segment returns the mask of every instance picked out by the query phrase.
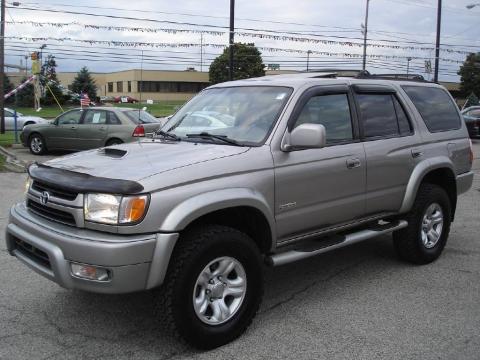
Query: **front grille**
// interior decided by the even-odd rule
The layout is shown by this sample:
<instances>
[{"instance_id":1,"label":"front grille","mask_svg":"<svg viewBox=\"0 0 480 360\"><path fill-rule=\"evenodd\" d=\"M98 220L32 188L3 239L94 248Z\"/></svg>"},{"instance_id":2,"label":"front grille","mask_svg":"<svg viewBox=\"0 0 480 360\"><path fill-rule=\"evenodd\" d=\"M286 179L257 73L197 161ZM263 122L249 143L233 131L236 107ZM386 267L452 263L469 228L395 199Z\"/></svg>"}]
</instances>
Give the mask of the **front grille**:
<instances>
[{"instance_id":1,"label":"front grille","mask_svg":"<svg viewBox=\"0 0 480 360\"><path fill-rule=\"evenodd\" d=\"M51 264L48 256L45 252L22 240L15 238L15 247L20 253L46 268L51 269Z\"/></svg>"},{"instance_id":2,"label":"front grille","mask_svg":"<svg viewBox=\"0 0 480 360\"><path fill-rule=\"evenodd\" d=\"M32 185L32 189L37 190L35 191L42 192L46 191L48 192L53 196L59 198L67 200L72 201L77 197L78 193L71 191L58 188L54 186L48 185L39 181L35 180Z\"/></svg>"},{"instance_id":3,"label":"front grille","mask_svg":"<svg viewBox=\"0 0 480 360\"><path fill-rule=\"evenodd\" d=\"M76 224L75 219L73 215L67 212L55 209L41 204L36 202L29 199L27 202L27 207L36 214L40 216L44 217L50 220L62 223L68 225L75 226Z\"/></svg>"}]
</instances>

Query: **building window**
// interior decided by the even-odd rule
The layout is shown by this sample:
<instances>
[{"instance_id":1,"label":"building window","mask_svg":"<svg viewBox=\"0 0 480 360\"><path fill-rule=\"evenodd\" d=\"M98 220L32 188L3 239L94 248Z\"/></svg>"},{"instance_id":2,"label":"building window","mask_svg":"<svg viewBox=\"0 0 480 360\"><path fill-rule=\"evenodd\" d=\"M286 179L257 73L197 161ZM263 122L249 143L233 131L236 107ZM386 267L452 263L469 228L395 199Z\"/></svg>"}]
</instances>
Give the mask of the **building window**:
<instances>
[{"instance_id":1,"label":"building window","mask_svg":"<svg viewBox=\"0 0 480 360\"><path fill-rule=\"evenodd\" d=\"M123 81L117 81L117 92L123 92Z\"/></svg>"},{"instance_id":2,"label":"building window","mask_svg":"<svg viewBox=\"0 0 480 360\"><path fill-rule=\"evenodd\" d=\"M139 81L137 84L137 88L139 92L148 92L171 93L198 93L209 85L209 83L193 82L181 82L159 81Z\"/></svg>"},{"instance_id":3,"label":"building window","mask_svg":"<svg viewBox=\"0 0 480 360\"><path fill-rule=\"evenodd\" d=\"M131 81L128 81L127 84L128 91L130 94L132 90L131 89Z\"/></svg>"},{"instance_id":4,"label":"building window","mask_svg":"<svg viewBox=\"0 0 480 360\"><path fill-rule=\"evenodd\" d=\"M108 92L111 93L113 92L113 82L110 82L106 85L108 85Z\"/></svg>"}]
</instances>

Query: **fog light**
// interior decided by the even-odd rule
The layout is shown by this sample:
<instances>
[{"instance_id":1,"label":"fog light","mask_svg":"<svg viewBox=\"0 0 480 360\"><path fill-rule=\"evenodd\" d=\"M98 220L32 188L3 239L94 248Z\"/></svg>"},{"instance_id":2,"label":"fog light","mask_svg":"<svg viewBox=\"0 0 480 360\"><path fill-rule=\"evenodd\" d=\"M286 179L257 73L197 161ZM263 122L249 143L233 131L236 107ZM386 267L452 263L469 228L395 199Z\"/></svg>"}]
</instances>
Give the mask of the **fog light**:
<instances>
[{"instance_id":1,"label":"fog light","mask_svg":"<svg viewBox=\"0 0 480 360\"><path fill-rule=\"evenodd\" d=\"M85 279L99 281L108 281L110 278L110 272L108 269L87 265L71 263L71 270L73 275L80 278Z\"/></svg>"}]
</instances>

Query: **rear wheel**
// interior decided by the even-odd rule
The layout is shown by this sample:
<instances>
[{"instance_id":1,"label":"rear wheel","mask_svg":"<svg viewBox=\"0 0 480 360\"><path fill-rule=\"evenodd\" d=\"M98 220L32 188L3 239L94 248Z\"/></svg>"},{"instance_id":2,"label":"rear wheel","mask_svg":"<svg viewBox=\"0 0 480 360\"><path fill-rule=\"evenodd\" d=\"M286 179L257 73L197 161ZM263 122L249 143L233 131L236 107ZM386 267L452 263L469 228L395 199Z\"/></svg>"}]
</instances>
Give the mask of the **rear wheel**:
<instances>
[{"instance_id":1,"label":"rear wheel","mask_svg":"<svg viewBox=\"0 0 480 360\"><path fill-rule=\"evenodd\" d=\"M123 143L123 141L119 139L111 139L107 141L106 146L111 146L121 144Z\"/></svg>"},{"instance_id":2,"label":"rear wheel","mask_svg":"<svg viewBox=\"0 0 480 360\"><path fill-rule=\"evenodd\" d=\"M407 261L418 264L427 264L437 259L441 254L446 244L450 228L451 220L451 206L449 198L444 189L434 184L422 184L419 189L411 212L407 215L408 227L393 233L394 245L399 257Z\"/></svg>"},{"instance_id":3,"label":"rear wheel","mask_svg":"<svg viewBox=\"0 0 480 360\"><path fill-rule=\"evenodd\" d=\"M259 307L263 292L263 272L261 255L253 240L246 235L234 229L222 226L211 225L193 229L184 234L174 250L164 284L159 293L158 312L189 344L202 349L209 349L228 343L243 333L250 324Z\"/></svg>"},{"instance_id":4,"label":"rear wheel","mask_svg":"<svg viewBox=\"0 0 480 360\"><path fill-rule=\"evenodd\" d=\"M45 153L47 151L45 142L43 138L40 134L36 133L30 136L29 141L29 148L31 153L35 155L41 155Z\"/></svg>"}]
</instances>

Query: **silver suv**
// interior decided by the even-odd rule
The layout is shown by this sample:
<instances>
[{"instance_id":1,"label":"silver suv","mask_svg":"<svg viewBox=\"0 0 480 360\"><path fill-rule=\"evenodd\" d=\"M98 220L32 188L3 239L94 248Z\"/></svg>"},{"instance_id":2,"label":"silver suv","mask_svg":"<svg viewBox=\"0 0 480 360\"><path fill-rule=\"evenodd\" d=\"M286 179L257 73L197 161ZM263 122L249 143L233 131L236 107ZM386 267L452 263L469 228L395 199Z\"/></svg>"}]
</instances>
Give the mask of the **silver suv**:
<instances>
[{"instance_id":1,"label":"silver suv","mask_svg":"<svg viewBox=\"0 0 480 360\"><path fill-rule=\"evenodd\" d=\"M263 294L263 265L278 266L310 257L383 234L392 233L394 245L399 257L415 264L427 264L438 258L445 246L459 195L472 185L472 150L466 127L451 97L443 87L428 82L348 78L322 74L309 73L296 75L280 75L219 84L204 90L178 111L153 138L79 153L30 166L25 201L12 207L6 237L9 252L36 272L66 288L103 293L122 293L155 289L158 315L192 345L201 348L212 348L229 342L244 332L257 312Z\"/></svg>"}]
</instances>

